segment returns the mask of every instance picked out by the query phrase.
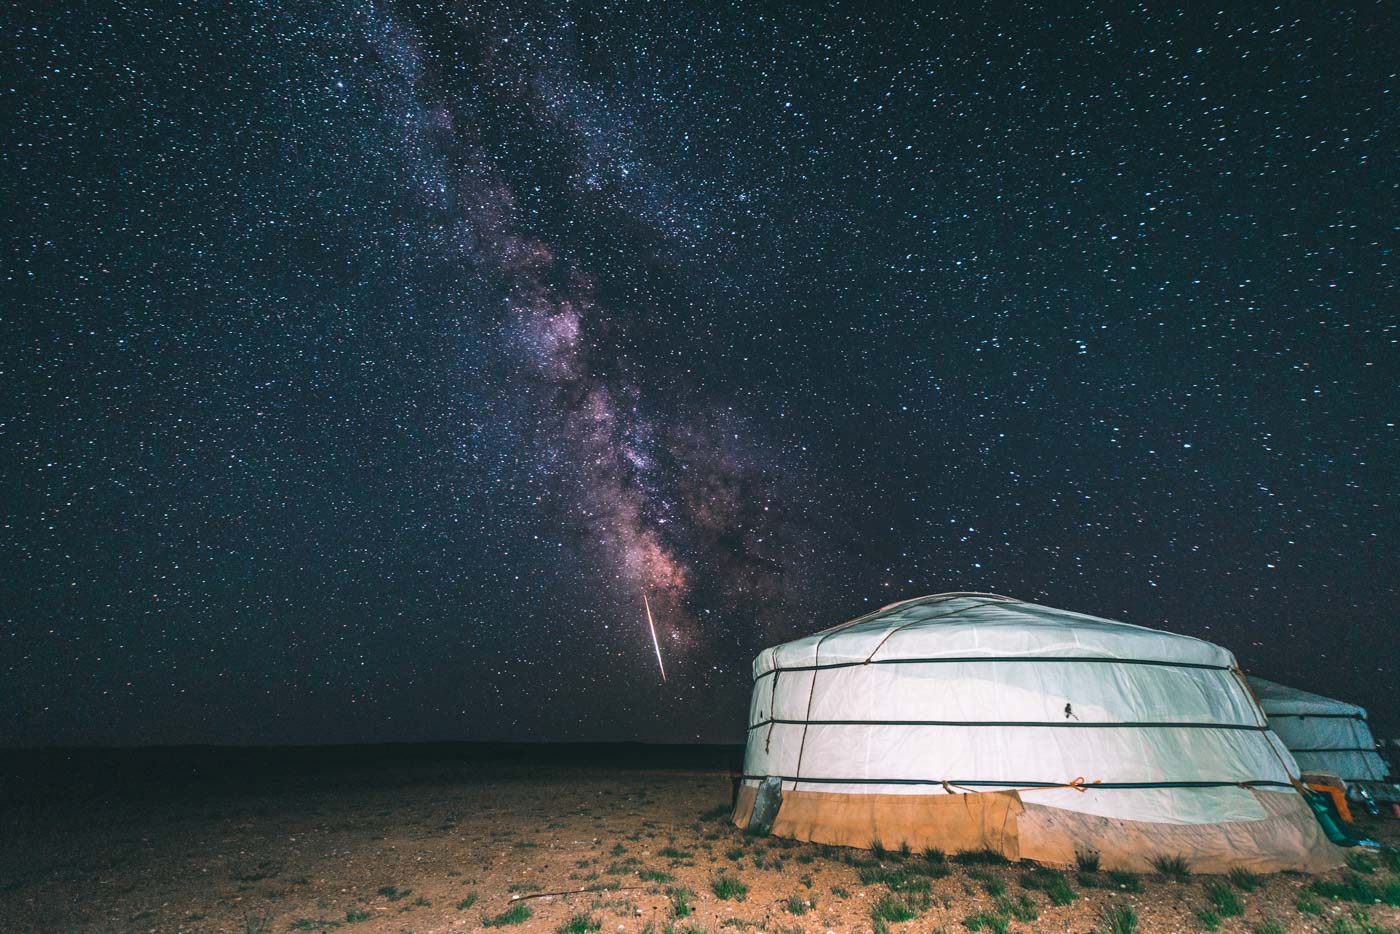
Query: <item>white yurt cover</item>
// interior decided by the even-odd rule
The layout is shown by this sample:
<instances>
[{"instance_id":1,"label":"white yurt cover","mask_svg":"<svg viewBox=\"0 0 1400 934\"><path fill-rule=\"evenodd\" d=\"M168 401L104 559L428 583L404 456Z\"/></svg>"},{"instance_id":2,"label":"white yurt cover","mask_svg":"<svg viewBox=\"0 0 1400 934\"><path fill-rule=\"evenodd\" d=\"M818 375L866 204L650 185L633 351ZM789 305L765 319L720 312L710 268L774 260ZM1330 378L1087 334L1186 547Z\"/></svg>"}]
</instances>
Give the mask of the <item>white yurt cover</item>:
<instances>
[{"instance_id":1,"label":"white yurt cover","mask_svg":"<svg viewBox=\"0 0 1400 934\"><path fill-rule=\"evenodd\" d=\"M772 832L829 843L934 846L946 849L991 848L1010 856L1067 862L1077 850L1098 850L1106 864L1146 869L1154 855L1185 855L1206 873L1246 865L1261 868L1321 868L1338 860L1294 786L1299 769L1250 695L1231 653L1206 641L991 595L955 593L905 600L840 626L763 651L755 661L744 773L734 819L744 824L758 784L768 776L782 779L783 802Z\"/></svg>"},{"instance_id":2,"label":"white yurt cover","mask_svg":"<svg viewBox=\"0 0 1400 934\"><path fill-rule=\"evenodd\" d=\"M1377 750L1362 707L1249 675L1248 681L1268 719L1271 729L1289 749L1302 770L1332 773L1347 782L1385 782L1388 768Z\"/></svg>"}]
</instances>

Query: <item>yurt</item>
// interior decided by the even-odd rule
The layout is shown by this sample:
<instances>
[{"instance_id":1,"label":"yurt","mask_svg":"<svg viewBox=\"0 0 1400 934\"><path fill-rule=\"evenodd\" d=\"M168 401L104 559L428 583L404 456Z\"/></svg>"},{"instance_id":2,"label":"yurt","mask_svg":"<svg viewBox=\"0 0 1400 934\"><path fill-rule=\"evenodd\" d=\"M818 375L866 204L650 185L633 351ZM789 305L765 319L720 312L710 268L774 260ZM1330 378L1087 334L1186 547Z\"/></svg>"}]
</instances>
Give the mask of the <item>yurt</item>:
<instances>
[{"instance_id":1,"label":"yurt","mask_svg":"<svg viewBox=\"0 0 1400 934\"><path fill-rule=\"evenodd\" d=\"M1072 865L1078 853L1096 852L1103 867L1150 871L1155 858L1180 856L1195 872L1321 870L1341 865L1340 851L1328 841L1297 788L1298 766L1271 731L1228 650L1201 640L987 594L949 593L902 601L830 629L765 650L755 659L744 771L733 817L746 827L757 804L774 835L837 845L936 848L948 852L991 850L1010 858Z\"/></svg>"},{"instance_id":2,"label":"yurt","mask_svg":"<svg viewBox=\"0 0 1400 934\"><path fill-rule=\"evenodd\" d=\"M1359 706L1248 675L1249 684L1268 719L1270 728L1288 748L1303 771L1331 773L1350 785L1358 783L1385 783L1388 768L1378 752L1366 718L1366 710Z\"/></svg>"}]
</instances>

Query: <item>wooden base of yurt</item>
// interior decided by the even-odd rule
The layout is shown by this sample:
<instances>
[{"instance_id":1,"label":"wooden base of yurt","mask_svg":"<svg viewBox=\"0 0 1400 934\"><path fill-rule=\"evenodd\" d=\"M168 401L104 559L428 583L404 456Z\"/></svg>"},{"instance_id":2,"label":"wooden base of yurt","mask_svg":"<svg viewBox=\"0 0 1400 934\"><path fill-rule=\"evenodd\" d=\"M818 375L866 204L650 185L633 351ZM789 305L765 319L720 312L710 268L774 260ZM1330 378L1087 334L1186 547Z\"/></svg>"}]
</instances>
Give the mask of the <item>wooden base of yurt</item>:
<instances>
[{"instance_id":1,"label":"wooden base of yurt","mask_svg":"<svg viewBox=\"0 0 1400 934\"><path fill-rule=\"evenodd\" d=\"M1286 870L1321 872L1343 866L1342 850L1329 842L1303 799L1293 792L1251 791L1267 816L1260 820L1202 824L1179 824L1106 818L1027 802L1015 791L960 794L909 795L899 794L851 794L787 790L772 828L772 835L817 843L867 848L876 843L891 850L908 845L915 852L933 848L950 854L989 850L1010 859L1073 866L1079 852L1098 852L1101 868L1151 872L1155 858L1182 857L1194 873L1225 873L1237 867L1260 873ZM747 826L757 792L756 786L740 786L732 818L740 828Z\"/></svg>"}]
</instances>

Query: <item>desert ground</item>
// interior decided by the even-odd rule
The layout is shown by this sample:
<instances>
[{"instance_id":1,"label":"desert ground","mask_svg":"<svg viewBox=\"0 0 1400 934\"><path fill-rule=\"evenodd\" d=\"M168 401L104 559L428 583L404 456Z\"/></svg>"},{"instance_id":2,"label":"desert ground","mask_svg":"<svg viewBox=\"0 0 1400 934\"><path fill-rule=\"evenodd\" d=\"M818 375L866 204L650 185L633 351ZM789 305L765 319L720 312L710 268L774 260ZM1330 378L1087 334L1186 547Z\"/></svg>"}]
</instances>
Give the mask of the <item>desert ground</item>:
<instances>
[{"instance_id":1,"label":"desert ground","mask_svg":"<svg viewBox=\"0 0 1400 934\"><path fill-rule=\"evenodd\" d=\"M1167 865L1168 874L1134 876L1093 870L1009 865L980 854L952 855L862 851L748 836L726 822L739 750L723 747L532 747L447 745L323 750L199 750L15 753L0 763L0 932L234 932L244 934L299 931L452 933L498 927L547 932L1006 932L1318 932L1358 934L1400 930L1400 865L1357 855L1348 869L1326 876L1204 877ZM1400 820L1364 824L1363 831L1395 843Z\"/></svg>"}]
</instances>

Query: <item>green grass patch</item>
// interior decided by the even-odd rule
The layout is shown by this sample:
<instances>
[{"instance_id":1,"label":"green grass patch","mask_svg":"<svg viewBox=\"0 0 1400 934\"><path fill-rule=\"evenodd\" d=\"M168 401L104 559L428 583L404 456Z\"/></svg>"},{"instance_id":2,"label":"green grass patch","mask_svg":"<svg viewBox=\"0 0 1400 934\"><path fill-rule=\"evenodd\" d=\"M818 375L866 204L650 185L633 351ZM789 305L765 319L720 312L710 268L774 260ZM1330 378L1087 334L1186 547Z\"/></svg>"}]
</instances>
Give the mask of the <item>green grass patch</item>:
<instances>
[{"instance_id":1,"label":"green grass patch","mask_svg":"<svg viewBox=\"0 0 1400 934\"><path fill-rule=\"evenodd\" d=\"M929 904L927 896L902 896L887 894L876 903L872 910L872 918L878 924L899 923L916 919Z\"/></svg>"},{"instance_id":2,"label":"green grass patch","mask_svg":"<svg viewBox=\"0 0 1400 934\"><path fill-rule=\"evenodd\" d=\"M1094 850L1080 850L1075 852L1076 865L1079 872L1086 873L1097 873L1100 869L1101 856L1099 852Z\"/></svg>"},{"instance_id":3,"label":"green grass patch","mask_svg":"<svg viewBox=\"0 0 1400 934\"><path fill-rule=\"evenodd\" d=\"M1262 883L1261 877L1242 868L1237 868L1230 871L1227 876L1230 883L1242 891L1251 892L1258 888Z\"/></svg>"},{"instance_id":4,"label":"green grass patch","mask_svg":"<svg viewBox=\"0 0 1400 934\"><path fill-rule=\"evenodd\" d=\"M664 858L675 860L684 860L693 858L694 855L692 851L683 850L669 846L658 851L658 855Z\"/></svg>"},{"instance_id":5,"label":"green grass patch","mask_svg":"<svg viewBox=\"0 0 1400 934\"><path fill-rule=\"evenodd\" d=\"M987 931L993 934L1005 934L1009 931L1011 919L1001 914L992 912L979 912L979 913L965 917L962 924L970 931L976 932Z\"/></svg>"},{"instance_id":6,"label":"green grass patch","mask_svg":"<svg viewBox=\"0 0 1400 934\"><path fill-rule=\"evenodd\" d=\"M1321 897L1364 904L1371 904L1380 900L1380 892L1367 880L1357 875L1349 874L1338 880L1317 880L1312 883L1311 890Z\"/></svg>"},{"instance_id":7,"label":"green grass patch","mask_svg":"<svg viewBox=\"0 0 1400 934\"><path fill-rule=\"evenodd\" d=\"M1099 930L1099 934L1136 934L1138 921L1136 913L1130 905L1118 903L1106 907L1102 913L1100 922L1102 926Z\"/></svg>"},{"instance_id":8,"label":"green grass patch","mask_svg":"<svg viewBox=\"0 0 1400 934\"><path fill-rule=\"evenodd\" d=\"M371 917L371 913L363 910L353 909L346 912L345 922L353 924L368 921Z\"/></svg>"},{"instance_id":9,"label":"green grass patch","mask_svg":"<svg viewBox=\"0 0 1400 934\"><path fill-rule=\"evenodd\" d=\"M784 904L785 909L791 914L799 916L803 915L814 907L806 900L797 895L793 895L788 898Z\"/></svg>"},{"instance_id":10,"label":"green grass patch","mask_svg":"<svg viewBox=\"0 0 1400 934\"><path fill-rule=\"evenodd\" d=\"M585 913L578 913L559 925L556 929L556 934L587 934L601 930L602 924L597 918Z\"/></svg>"},{"instance_id":11,"label":"green grass patch","mask_svg":"<svg viewBox=\"0 0 1400 934\"><path fill-rule=\"evenodd\" d=\"M1158 873L1165 878L1180 882L1186 881L1191 876L1191 870L1188 862L1183 856L1159 856L1152 859L1152 864Z\"/></svg>"},{"instance_id":12,"label":"green grass patch","mask_svg":"<svg viewBox=\"0 0 1400 934\"><path fill-rule=\"evenodd\" d=\"M458 902L457 907L458 910L467 910L473 907L478 902L478 896L476 892L471 892Z\"/></svg>"},{"instance_id":13,"label":"green grass patch","mask_svg":"<svg viewBox=\"0 0 1400 934\"><path fill-rule=\"evenodd\" d=\"M1244 914L1244 906L1235 888L1226 882L1214 881L1207 886L1207 895L1216 911L1222 918L1238 916Z\"/></svg>"},{"instance_id":14,"label":"green grass patch","mask_svg":"<svg viewBox=\"0 0 1400 934\"><path fill-rule=\"evenodd\" d=\"M732 812L731 806L726 805L716 805L716 806L704 812L699 816L699 820L704 821L719 821L729 818Z\"/></svg>"},{"instance_id":15,"label":"green grass patch","mask_svg":"<svg viewBox=\"0 0 1400 934\"><path fill-rule=\"evenodd\" d=\"M524 923L532 917L532 910L524 904L518 903L498 914L482 920L483 927L503 927L516 925Z\"/></svg>"},{"instance_id":16,"label":"green grass patch","mask_svg":"<svg viewBox=\"0 0 1400 934\"><path fill-rule=\"evenodd\" d=\"M1138 893L1142 891L1141 881L1138 874L1126 871L1114 870L1107 873L1109 886L1125 892Z\"/></svg>"},{"instance_id":17,"label":"green grass patch","mask_svg":"<svg viewBox=\"0 0 1400 934\"><path fill-rule=\"evenodd\" d=\"M1044 892L1051 903L1057 906L1069 905L1077 898L1077 894L1069 883L1063 872L1047 868L1036 868L1022 877L1021 882L1024 887Z\"/></svg>"},{"instance_id":18,"label":"green grass patch","mask_svg":"<svg viewBox=\"0 0 1400 934\"><path fill-rule=\"evenodd\" d=\"M695 894L692 890L684 887L672 887L666 891L672 903L672 917L681 918L689 916L693 910L691 902Z\"/></svg>"},{"instance_id":19,"label":"green grass patch","mask_svg":"<svg viewBox=\"0 0 1400 934\"><path fill-rule=\"evenodd\" d=\"M1376 861L1367 853L1357 850L1352 850L1345 856L1345 863L1351 869L1359 873L1369 875L1374 873L1378 865Z\"/></svg>"},{"instance_id":20,"label":"green grass patch","mask_svg":"<svg viewBox=\"0 0 1400 934\"><path fill-rule=\"evenodd\" d=\"M927 878L915 874L904 867L889 867L881 865L859 867L857 872L861 883L867 885L886 885L892 892L901 893L914 892L918 893L929 892L931 885Z\"/></svg>"},{"instance_id":21,"label":"green grass patch","mask_svg":"<svg viewBox=\"0 0 1400 934\"><path fill-rule=\"evenodd\" d=\"M749 887L732 876L722 875L715 878L711 884L711 888L716 897L722 900L744 901L747 897Z\"/></svg>"},{"instance_id":22,"label":"green grass patch","mask_svg":"<svg viewBox=\"0 0 1400 934\"><path fill-rule=\"evenodd\" d=\"M1389 871L1396 873L1400 873L1400 848L1386 847L1380 853L1382 859Z\"/></svg>"},{"instance_id":23,"label":"green grass patch","mask_svg":"<svg viewBox=\"0 0 1400 934\"><path fill-rule=\"evenodd\" d=\"M1038 919L1038 911L1033 900L1027 895L1023 893L1014 899L1008 896L995 899L998 913L1009 915L1017 921L1030 922Z\"/></svg>"},{"instance_id":24,"label":"green grass patch","mask_svg":"<svg viewBox=\"0 0 1400 934\"><path fill-rule=\"evenodd\" d=\"M397 901L407 897L412 893L412 889L403 889L401 890L394 886L389 885L380 887L377 891L379 895L391 901Z\"/></svg>"},{"instance_id":25,"label":"green grass patch","mask_svg":"<svg viewBox=\"0 0 1400 934\"><path fill-rule=\"evenodd\" d=\"M643 869L638 871L638 875L641 880L646 882L667 883L674 881L674 876L670 873L662 870L650 869Z\"/></svg>"},{"instance_id":26,"label":"green grass patch","mask_svg":"<svg viewBox=\"0 0 1400 934\"><path fill-rule=\"evenodd\" d=\"M1375 924L1371 921L1365 910L1359 908L1354 910L1351 918L1336 918L1324 930L1325 934L1396 934L1395 929L1383 927Z\"/></svg>"}]
</instances>

